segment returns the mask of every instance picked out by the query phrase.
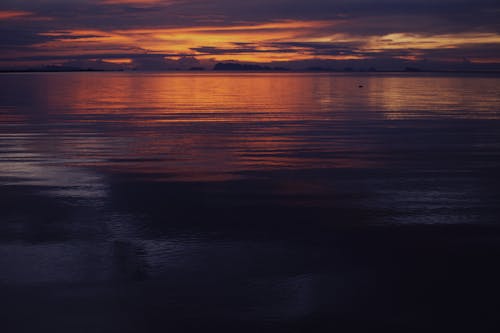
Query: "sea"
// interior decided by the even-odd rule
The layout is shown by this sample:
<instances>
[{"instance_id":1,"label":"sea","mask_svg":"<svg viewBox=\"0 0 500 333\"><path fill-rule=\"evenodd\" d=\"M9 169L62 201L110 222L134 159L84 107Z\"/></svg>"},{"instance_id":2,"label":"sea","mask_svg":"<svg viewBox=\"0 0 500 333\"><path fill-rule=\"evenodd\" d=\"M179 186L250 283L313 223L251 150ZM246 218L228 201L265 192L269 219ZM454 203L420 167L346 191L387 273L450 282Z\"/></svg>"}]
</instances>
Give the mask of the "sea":
<instances>
[{"instance_id":1,"label":"sea","mask_svg":"<svg viewBox=\"0 0 500 333\"><path fill-rule=\"evenodd\" d=\"M0 73L0 331L7 332L458 332L500 332L500 75L483 73L420 73L74 72L70 73Z\"/></svg>"}]
</instances>

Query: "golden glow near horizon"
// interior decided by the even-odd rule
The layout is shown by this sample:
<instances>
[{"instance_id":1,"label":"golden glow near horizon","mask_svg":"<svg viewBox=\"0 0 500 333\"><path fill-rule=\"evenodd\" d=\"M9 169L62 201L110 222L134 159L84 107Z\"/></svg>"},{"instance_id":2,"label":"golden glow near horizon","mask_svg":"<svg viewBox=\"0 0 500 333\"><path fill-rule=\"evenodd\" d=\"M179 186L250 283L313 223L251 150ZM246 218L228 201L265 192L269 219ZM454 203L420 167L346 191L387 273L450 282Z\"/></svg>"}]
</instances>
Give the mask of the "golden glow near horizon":
<instances>
[{"instance_id":1,"label":"golden glow near horizon","mask_svg":"<svg viewBox=\"0 0 500 333\"><path fill-rule=\"evenodd\" d=\"M37 69L36 64L65 66L106 69L134 68L139 69L165 69L212 68L218 61L235 61L296 69L310 68L350 68L362 70L372 68L383 70L402 69L413 66L424 70L455 69L492 70L499 67L500 34L495 20L499 5L480 2L456 6L451 3L437 8L421 5L432 0L413 1L399 6L397 0L386 1L375 8L364 1L325 1L309 2L294 0L269 1L265 0L242 1L214 0L76 0L72 1L48 0L11 0L0 5L0 29L5 37L1 41L0 68ZM499 65L469 66L474 63L493 64Z\"/></svg>"},{"instance_id":2,"label":"golden glow near horizon","mask_svg":"<svg viewBox=\"0 0 500 333\"><path fill-rule=\"evenodd\" d=\"M104 31L94 30L76 30L44 32L39 35L54 37L52 41L36 45L41 51L45 49L58 50L61 54L70 55L77 50L81 53L105 53L110 51L137 50L138 54L146 50L150 53L164 53L174 55L188 55L202 58L216 58L220 60L236 60L254 62L299 60L314 57L307 47L290 46L285 50L276 45L281 42L326 43L359 43L361 51L368 51L374 53L390 50L407 49L414 50L415 55L401 57L417 61L419 54L418 50L437 49L453 49L465 44L469 45L491 43L500 43L500 35L493 33L463 33L427 36L412 34L396 33L368 38L338 34L327 35L317 32L327 28L334 28L334 23L325 21L294 21L290 20L252 25L218 26L206 26L179 28L149 29L135 29ZM326 55L315 58L330 59L362 59L367 57L361 55ZM220 53L203 53L202 48L221 49ZM253 47L246 50L240 47L241 40Z\"/></svg>"},{"instance_id":3,"label":"golden glow near horizon","mask_svg":"<svg viewBox=\"0 0 500 333\"><path fill-rule=\"evenodd\" d=\"M261 61L305 59L312 57L305 49L293 48L288 52L284 52L276 46L268 46L264 44L285 41L308 41L307 35L312 34L318 29L332 25L332 22L318 21L293 21L292 20L251 25L219 26L205 26L181 28L149 29L136 29L105 31L93 30L76 30L44 32L38 35L51 37L55 39L35 46L40 50L48 49L55 50L65 55L69 55L77 49L80 54L87 52L93 54L100 53L100 50L136 50L140 53L146 50L150 53L196 56L200 58L235 59L245 61ZM195 49L204 47L224 49L223 54L206 54ZM252 49L244 52L237 46L242 41L256 46Z\"/></svg>"},{"instance_id":4,"label":"golden glow near horizon","mask_svg":"<svg viewBox=\"0 0 500 333\"><path fill-rule=\"evenodd\" d=\"M82 29L55 30L39 32L39 36L49 37L49 41L34 44L27 55L21 50L6 50L12 58L25 56L36 57L65 57L93 55L92 59L100 56L103 62L128 65L133 63L134 55L155 54L174 59L185 56L191 56L201 60L256 62L287 61L313 59L331 59L336 60L369 59L391 52L390 57L415 61L425 58L426 50L452 50L465 46L500 44L500 34L491 32L444 34L426 34L393 33L385 35L360 36L352 34L334 32L337 25L349 23L347 19L336 20L283 20L260 23L244 22L232 25L211 25L180 27L117 29L110 30ZM0 11L0 20L32 17L30 12L16 11ZM313 45L346 45L348 51L329 52L321 53ZM101 0L108 4L152 4L156 0ZM470 56L467 60L485 63L499 61L494 59ZM451 61L461 61L462 57L456 57Z\"/></svg>"}]
</instances>

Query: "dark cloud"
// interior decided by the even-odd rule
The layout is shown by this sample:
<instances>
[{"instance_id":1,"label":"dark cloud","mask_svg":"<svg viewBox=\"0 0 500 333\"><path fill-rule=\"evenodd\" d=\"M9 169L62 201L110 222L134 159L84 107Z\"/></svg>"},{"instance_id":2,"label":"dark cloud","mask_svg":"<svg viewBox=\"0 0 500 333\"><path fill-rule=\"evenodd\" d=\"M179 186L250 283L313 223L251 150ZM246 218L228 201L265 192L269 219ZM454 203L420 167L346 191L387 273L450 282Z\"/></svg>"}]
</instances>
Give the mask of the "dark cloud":
<instances>
[{"instance_id":1,"label":"dark cloud","mask_svg":"<svg viewBox=\"0 0 500 333\"><path fill-rule=\"evenodd\" d=\"M403 1L391 0L275 0L256 0L250 1L216 0L208 1L204 0L166 1L140 6L129 3L117 5L104 4L98 0L29 0L25 1L3 0L0 9L12 9L33 11L41 16L54 17L55 21L45 24L68 28L72 27L91 26L95 28L123 28L199 25L211 21L229 25L240 21L255 22L265 22L271 20L296 19L307 20L352 20L357 26L348 25L344 26L362 33L366 29L365 33L372 33L374 28L384 32L390 31L421 32L423 28L431 31L450 32L476 30L500 31L500 23L498 19L500 5L497 0L407 0Z\"/></svg>"},{"instance_id":2,"label":"dark cloud","mask_svg":"<svg viewBox=\"0 0 500 333\"><path fill-rule=\"evenodd\" d=\"M26 30L20 29L8 28L0 27L0 34L1 38L0 49L9 49L21 47L25 47L31 45L48 41L52 38L45 36L40 35L35 31Z\"/></svg>"}]
</instances>

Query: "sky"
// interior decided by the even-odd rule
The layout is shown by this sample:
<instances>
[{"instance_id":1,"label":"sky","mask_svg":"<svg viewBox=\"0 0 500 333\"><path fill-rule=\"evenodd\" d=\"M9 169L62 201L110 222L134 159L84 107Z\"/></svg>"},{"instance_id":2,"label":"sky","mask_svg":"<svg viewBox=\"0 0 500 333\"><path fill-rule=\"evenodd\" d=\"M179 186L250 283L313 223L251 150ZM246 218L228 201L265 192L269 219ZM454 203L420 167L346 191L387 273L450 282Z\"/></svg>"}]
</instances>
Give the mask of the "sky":
<instances>
[{"instance_id":1,"label":"sky","mask_svg":"<svg viewBox=\"0 0 500 333\"><path fill-rule=\"evenodd\" d=\"M215 63L232 61L276 65L297 69L303 67L320 66L338 69L348 67L359 69L372 67L394 70L410 66L426 69L459 69L500 70L500 1L496 0L250 0L245 1L229 0L3 0L0 4L0 68L36 68L46 66L68 66L111 69L185 69L193 67L212 68Z\"/></svg>"}]
</instances>

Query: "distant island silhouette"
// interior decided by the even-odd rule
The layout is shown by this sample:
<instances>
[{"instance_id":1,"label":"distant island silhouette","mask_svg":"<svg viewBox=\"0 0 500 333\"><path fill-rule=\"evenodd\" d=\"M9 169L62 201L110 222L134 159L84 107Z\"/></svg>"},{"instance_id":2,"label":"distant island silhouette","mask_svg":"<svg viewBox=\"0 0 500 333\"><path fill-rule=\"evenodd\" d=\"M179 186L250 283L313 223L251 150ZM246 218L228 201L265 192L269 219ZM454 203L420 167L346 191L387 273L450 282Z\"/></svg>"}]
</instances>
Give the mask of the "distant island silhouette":
<instances>
[{"instance_id":1,"label":"distant island silhouette","mask_svg":"<svg viewBox=\"0 0 500 333\"><path fill-rule=\"evenodd\" d=\"M484 73L499 74L500 71L490 70L467 70L425 69L414 66L408 66L397 69L378 69L374 67L347 67L337 68L326 66L308 66L291 68L280 66L273 66L262 64L231 62L220 62L215 64L212 68L200 66L193 66L185 68L177 68L147 69L144 71L159 71L164 72L187 71L196 71L247 72L323 72L352 73L381 73L385 72L390 73L398 73L402 72L413 73ZM103 72L142 71L145 69L137 68L102 68L56 65L29 68L0 68L0 73L31 72Z\"/></svg>"},{"instance_id":2,"label":"distant island silhouette","mask_svg":"<svg viewBox=\"0 0 500 333\"><path fill-rule=\"evenodd\" d=\"M213 70L216 71L289 71L290 69L283 67L275 67L256 65L252 64L230 63L218 63L214 66Z\"/></svg>"}]
</instances>

